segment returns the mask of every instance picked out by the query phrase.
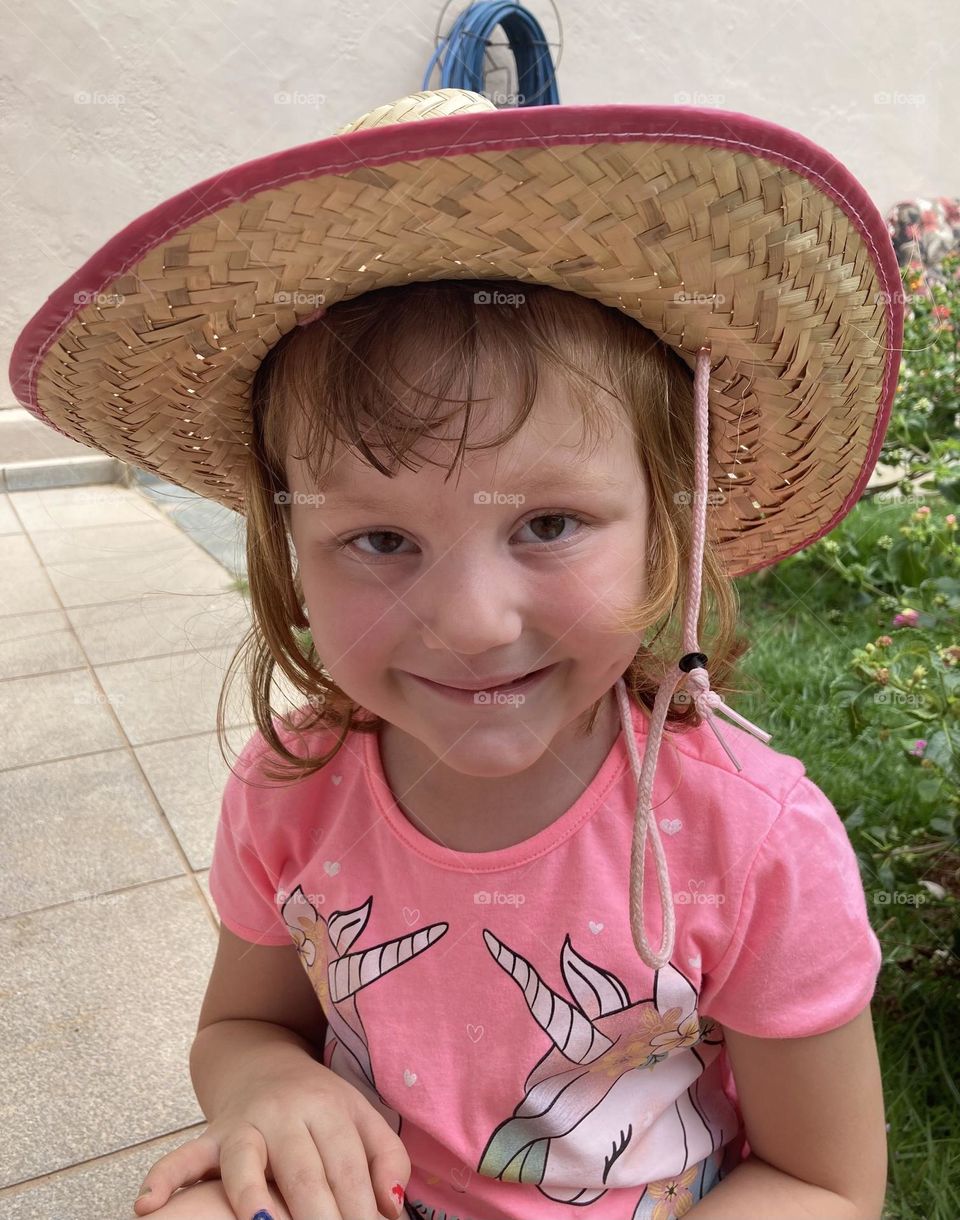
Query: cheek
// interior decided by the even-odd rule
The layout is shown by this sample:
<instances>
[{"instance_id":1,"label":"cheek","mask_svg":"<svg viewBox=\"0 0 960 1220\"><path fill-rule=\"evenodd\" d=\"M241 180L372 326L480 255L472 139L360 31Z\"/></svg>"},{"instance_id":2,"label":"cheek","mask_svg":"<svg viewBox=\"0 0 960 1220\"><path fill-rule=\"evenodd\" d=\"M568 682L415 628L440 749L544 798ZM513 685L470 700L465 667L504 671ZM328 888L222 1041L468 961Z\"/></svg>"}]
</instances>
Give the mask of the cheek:
<instances>
[{"instance_id":1,"label":"cheek","mask_svg":"<svg viewBox=\"0 0 960 1220\"><path fill-rule=\"evenodd\" d=\"M631 531L625 532L577 566L564 585L563 609L566 617L583 616L581 620L583 629L590 630L610 622L618 610L632 608L644 599L646 592L646 571L642 544Z\"/></svg>"},{"instance_id":2,"label":"cheek","mask_svg":"<svg viewBox=\"0 0 960 1220\"><path fill-rule=\"evenodd\" d=\"M384 651L390 644L391 623L395 620L388 610L396 605L396 599L379 583L373 585L362 582L339 582L336 597L329 596L333 582L322 572L304 573L302 583L313 640L319 655L335 677L337 671L345 674L363 665L370 656Z\"/></svg>"}]
</instances>

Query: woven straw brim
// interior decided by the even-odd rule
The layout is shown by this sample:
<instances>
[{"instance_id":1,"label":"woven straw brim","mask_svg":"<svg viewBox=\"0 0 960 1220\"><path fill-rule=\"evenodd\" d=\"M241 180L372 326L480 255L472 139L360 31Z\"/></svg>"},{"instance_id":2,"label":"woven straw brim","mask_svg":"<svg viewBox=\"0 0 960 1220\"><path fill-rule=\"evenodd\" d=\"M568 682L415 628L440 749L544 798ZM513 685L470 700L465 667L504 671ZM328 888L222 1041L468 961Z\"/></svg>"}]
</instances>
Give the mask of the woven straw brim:
<instances>
[{"instance_id":1,"label":"woven straw brim","mask_svg":"<svg viewBox=\"0 0 960 1220\"><path fill-rule=\"evenodd\" d=\"M646 139L549 144L532 137L528 144L359 165L355 155L317 178L265 183L251 195L206 214L148 248L64 323L35 363L35 409L63 433L242 512L242 485L250 438L249 389L258 364L281 336L324 305L390 285L441 278L510 277L578 293L625 312L678 352L692 370L701 344L712 347L708 528L732 577L756 569L808 544L848 510L876 459L897 372L897 319L891 318L891 283L871 239L815 181L774 160L720 144Z\"/></svg>"}]
</instances>

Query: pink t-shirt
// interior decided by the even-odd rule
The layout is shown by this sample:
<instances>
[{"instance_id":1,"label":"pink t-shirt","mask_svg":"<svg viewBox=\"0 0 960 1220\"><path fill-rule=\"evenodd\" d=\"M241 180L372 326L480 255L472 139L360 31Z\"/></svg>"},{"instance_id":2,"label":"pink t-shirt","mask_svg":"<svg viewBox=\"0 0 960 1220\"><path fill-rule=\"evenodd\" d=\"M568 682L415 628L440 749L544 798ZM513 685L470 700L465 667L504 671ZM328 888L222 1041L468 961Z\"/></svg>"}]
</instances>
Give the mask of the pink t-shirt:
<instances>
[{"instance_id":1,"label":"pink t-shirt","mask_svg":"<svg viewBox=\"0 0 960 1220\"><path fill-rule=\"evenodd\" d=\"M676 906L676 942L669 965L654 973L637 955L630 929L628 884L636 789L622 731L589 787L563 815L531 838L502 850L469 854L445 848L419 832L396 805L384 776L377 734L353 733L332 761L307 781L273 784L259 772L269 747L257 731L234 766L258 788L228 776L208 883L224 925L244 939L267 945L295 944L329 1022L322 1062L361 1091L403 1141L413 1167L407 1190L408 1216L468 1220L670 1220L704 1195L749 1152L720 1026L769 1039L815 1035L849 1022L871 1001L881 961L881 948L869 922L857 860L839 815L799 762L722 719L721 730L744 769L737 773L709 726L663 736L652 798ZM659 897L648 833L644 926L652 947L660 944ZM630 701L641 759L648 731L647 712ZM327 751L337 740L330 730L315 730L310 751ZM278 729L291 749L304 752L295 731Z\"/></svg>"}]
</instances>

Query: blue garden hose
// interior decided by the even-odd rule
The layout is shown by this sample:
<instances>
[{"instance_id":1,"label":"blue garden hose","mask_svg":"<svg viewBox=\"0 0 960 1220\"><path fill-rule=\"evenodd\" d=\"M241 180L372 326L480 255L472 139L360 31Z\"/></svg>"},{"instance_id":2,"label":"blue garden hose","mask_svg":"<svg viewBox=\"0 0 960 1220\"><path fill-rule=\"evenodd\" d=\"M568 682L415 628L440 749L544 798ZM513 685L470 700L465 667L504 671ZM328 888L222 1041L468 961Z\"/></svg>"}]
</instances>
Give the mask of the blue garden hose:
<instances>
[{"instance_id":1,"label":"blue garden hose","mask_svg":"<svg viewBox=\"0 0 960 1220\"><path fill-rule=\"evenodd\" d=\"M484 93L484 57L489 39L497 25L503 29L516 65L519 106L557 105L559 101L554 65L541 26L535 17L521 5L490 0L469 5L457 19L450 33L435 50L425 74L422 89L428 90L430 77L437 62L442 57L440 87L458 88Z\"/></svg>"}]
</instances>

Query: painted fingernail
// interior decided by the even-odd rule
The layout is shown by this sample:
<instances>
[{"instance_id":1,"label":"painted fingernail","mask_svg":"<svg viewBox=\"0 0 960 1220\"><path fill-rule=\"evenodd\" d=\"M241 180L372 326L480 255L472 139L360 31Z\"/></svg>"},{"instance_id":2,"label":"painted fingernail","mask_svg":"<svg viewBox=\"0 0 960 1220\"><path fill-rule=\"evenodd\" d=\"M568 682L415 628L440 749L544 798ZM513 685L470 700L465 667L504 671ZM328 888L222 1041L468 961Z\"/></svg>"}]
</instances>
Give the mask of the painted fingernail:
<instances>
[{"instance_id":1,"label":"painted fingernail","mask_svg":"<svg viewBox=\"0 0 960 1220\"><path fill-rule=\"evenodd\" d=\"M391 1189L391 1195L393 1195L398 1202L397 1205L397 1213L398 1217L402 1214L404 1205L404 1191L400 1183L396 1183Z\"/></svg>"},{"instance_id":2,"label":"painted fingernail","mask_svg":"<svg viewBox=\"0 0 960 1220\"><path fill-rule=\"evenodd\" d=\"M274 1220L270 1213L263 1209L261 1209L253 1216L252 1220Z\"/></svg>"}]
</instances>

